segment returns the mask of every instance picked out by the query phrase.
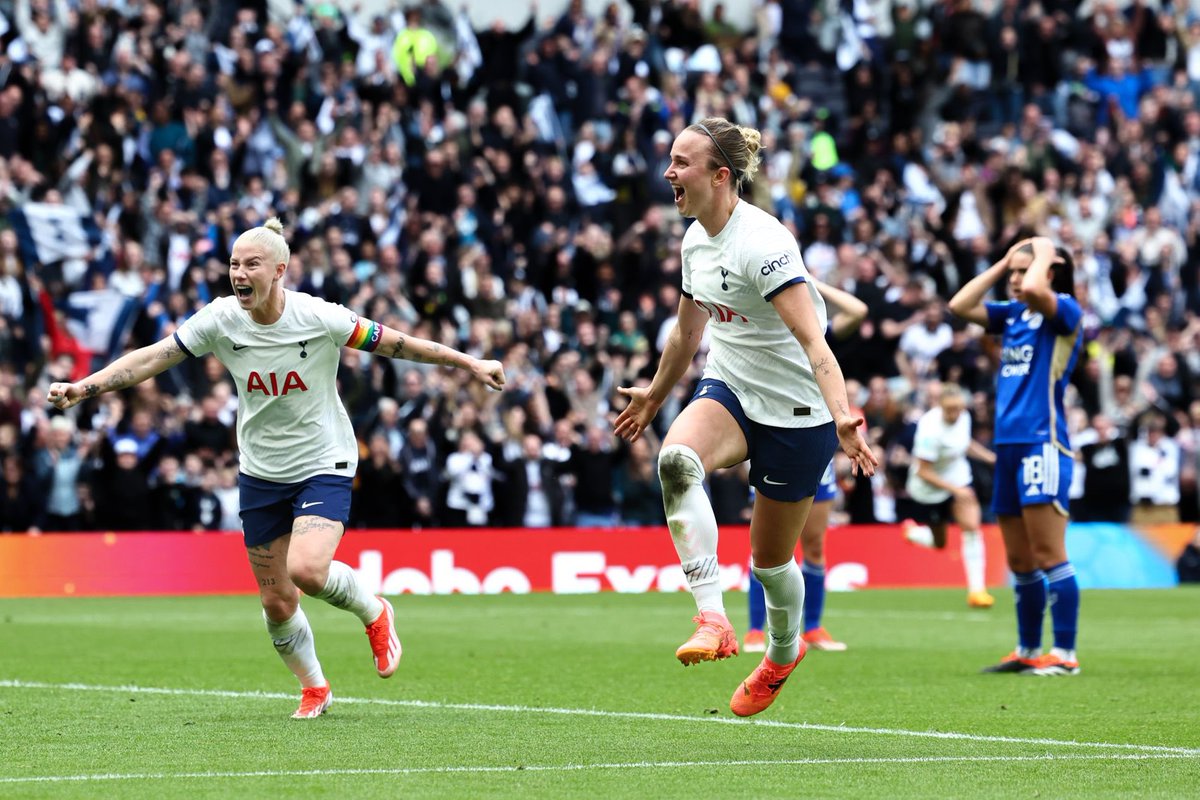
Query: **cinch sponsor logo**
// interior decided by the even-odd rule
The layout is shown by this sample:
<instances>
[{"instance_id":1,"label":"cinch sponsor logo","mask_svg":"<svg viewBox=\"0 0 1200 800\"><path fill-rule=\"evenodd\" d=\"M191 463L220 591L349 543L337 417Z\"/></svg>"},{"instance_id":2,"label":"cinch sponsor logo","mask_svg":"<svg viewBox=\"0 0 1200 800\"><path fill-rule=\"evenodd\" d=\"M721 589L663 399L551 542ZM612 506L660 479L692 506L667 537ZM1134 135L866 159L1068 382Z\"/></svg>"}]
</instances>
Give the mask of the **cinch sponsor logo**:
<instances>
[{"instance_id":1,"label":"cinch sponsor logo","mask_svg":"<svg viewBox=\"0 0 1200 800\"><path fill-rule=\"evenodd\" d=\"M289 371L284 377L281 385L277 375L272 372L266 373L265 376L253 370L248 377L246 387L247 394L257 391L269 396L285 396L290 391L308 391L307 387L296 371Z\"/></svg>"},{"instance_id":2,"label":"cinch sponsor logo","mask_svg":"<svg viewBox=\"0 0 1200 800\"><path fill-rule=\"evenodd\" d=\"M362 550L356 573L363 586L371 593L398 594L407 592L415 594L496 594L507 591L518 594L530 593L533 583L521 568L513 566L499 566L482 575L454 563L454 552L447 548L432 551L428 571L407 566L384 573L382 553L377 550ZM561 594L595 593L607 589L625 593L640 593L649 591L672 592L689 588L680 565L608 565L606 553L597 551L559 551L551 555L551 591ZM722 590L740 589L746 577L742 564L721 565Z\"/></svg>"},{"instance_id":3,"label":"cinch sponsor logo","mask_svg":"<svg viewBox=\"0 0 1200 800\"><path fill-rule=\"evenodd\" d=\"M792 257L791 253L785 252L772 256L768 256L764 261L760 271L763 276L769 275L778 269L788 265L792 263Z\"/></svg>"},{"instance_id":4,"label":"cinch sponsor logo","mask_svg":"<svg viewBox=\"0 0 1200 800\"><path fill-rule=\"evenodd\" d=\"M1028 345L1002 347L1001 358L1002 362L1001 377L1017 377L1029 375L1034 354L1034 346Z\"/></svg>"}]
</instances>

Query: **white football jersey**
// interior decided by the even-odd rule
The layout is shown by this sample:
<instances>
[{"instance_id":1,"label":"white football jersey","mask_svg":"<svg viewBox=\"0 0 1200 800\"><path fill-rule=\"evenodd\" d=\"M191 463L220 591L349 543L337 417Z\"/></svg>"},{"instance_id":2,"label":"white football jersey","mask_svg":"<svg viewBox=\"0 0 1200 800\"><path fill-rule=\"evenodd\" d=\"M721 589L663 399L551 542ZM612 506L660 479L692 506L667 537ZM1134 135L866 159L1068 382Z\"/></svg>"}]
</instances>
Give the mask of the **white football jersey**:
<instances>
[{"instance_id":1,"label":"white football jersey","mask_svg":"<svg viewBox=\"0 0 1200 800\"><path fill-rule=\"evenodd\" d=\"M951 497L951 493L928 483L917 475L918 466L917 459L931 462L937 475L955 486L962 487L972 484L971 468L966 456L971 440L972 430L970 416L965 412L961 413L953 425L946 425L941 407L936 407L924 413L918 420L906 487L913 500L926 504L941 503Z\"/></svg>"},{"instance_id":2,"label":"white football jersey","mask_svg":"<svg viewBox=\"0 0 1200 800\"><path fill-rule=\"evenodd\" d=\"M295 483L319 474L355 476L358 449L351 423L337 392L336 376L341 350L357 327L358 316L346 308L303 293L286 290L283 316L271 326L256 323L232 296L214 300L179 327L174 338L194 358L213 353L232 375L238 396L237 431L241 471L249 476L278 483Z\"/></svg>"},{"instance_id":3,"label":"white football jersey","mask_svg":"<svg viewBox=\"0 0 1200 800\"><path fill-rule=\"evenodd\" d=\"M711 238L700 223L690 225L682 242L682 292L710 315L711 343L703 377L721 380L736 394L748 418L761 424L787 428L815 427L833 420L821 394L804 349L788 329L770 301L781 290L798 282L810 293L822 332L827 324L825 303L809 279L794 238L776 218L747 202L739 201L724 229Z\"/></svg>"}]
</instances>

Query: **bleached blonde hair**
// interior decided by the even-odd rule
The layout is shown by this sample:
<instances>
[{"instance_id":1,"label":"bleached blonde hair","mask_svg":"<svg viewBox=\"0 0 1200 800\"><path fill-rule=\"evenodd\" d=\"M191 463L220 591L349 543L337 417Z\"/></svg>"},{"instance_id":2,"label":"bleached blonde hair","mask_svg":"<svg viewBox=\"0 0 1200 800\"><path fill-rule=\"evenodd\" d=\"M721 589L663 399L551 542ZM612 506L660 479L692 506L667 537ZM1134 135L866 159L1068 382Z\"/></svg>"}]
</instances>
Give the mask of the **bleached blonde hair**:
<instances>
[{"instance_id":1,"label":"bleached blonde hair","mask_svg":"<svg viewBox=\"0 0 1200 800\"><path fill-rule=\"evenodd\" d=\"M284 230L282 222L276 217L270 217L262 226L253 228L244 232L238 237L238 241L244 240L263 247L270 256L274 264L281 263L286 265L290 259L290 248L284 236Z\"/></svg>"}]
</instances>

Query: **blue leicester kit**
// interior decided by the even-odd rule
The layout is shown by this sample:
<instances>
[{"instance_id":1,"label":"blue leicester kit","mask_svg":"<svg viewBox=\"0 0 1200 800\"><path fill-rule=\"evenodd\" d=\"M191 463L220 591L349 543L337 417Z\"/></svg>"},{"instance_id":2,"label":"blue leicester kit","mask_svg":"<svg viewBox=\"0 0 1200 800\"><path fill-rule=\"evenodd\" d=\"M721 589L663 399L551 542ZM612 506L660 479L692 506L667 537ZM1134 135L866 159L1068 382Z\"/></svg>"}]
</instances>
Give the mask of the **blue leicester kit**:
<instances>
[{"instance_id":1,"label":"blue leicester kit","mask_svg":"<svg viewBox=\"0 0 1200 800\"><path fill-rule=\"evenodd\" d=\"M1068 295L1059 294L1056 315L1050 320L1017 301L986 304L989 332L1001 334L1002 352L998 378L994 440L996 455L994 510L1000 515L1019 515L1022 506L1050 502L1066 513L1073 464L1063 403L1065 390L1083 344L1080 329L1082 311L1077 301Z\"/></svg>"}]
</instances>

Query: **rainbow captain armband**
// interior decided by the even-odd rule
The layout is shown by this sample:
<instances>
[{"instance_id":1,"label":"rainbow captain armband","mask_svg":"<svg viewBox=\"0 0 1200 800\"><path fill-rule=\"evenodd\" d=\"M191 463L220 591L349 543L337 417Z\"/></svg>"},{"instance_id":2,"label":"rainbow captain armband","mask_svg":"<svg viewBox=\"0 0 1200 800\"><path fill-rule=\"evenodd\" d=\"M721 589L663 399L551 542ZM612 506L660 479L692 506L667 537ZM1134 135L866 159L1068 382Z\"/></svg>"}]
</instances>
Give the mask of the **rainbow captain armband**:
<instances>
[{"instance_id":1,"label":"rainbow captain armband","mask_svg":"<svg viewBox=\"0 0 1200 800\"><path fill-rule=\"evenodd\" d=\"M383 326L371 320L361 317L355 317L355 326L345 345L352 348L373 352L380 344L383 330Z\"/></svg>"}]
</instances>

